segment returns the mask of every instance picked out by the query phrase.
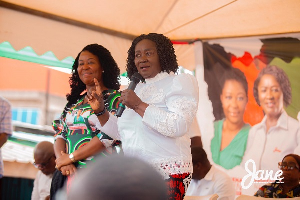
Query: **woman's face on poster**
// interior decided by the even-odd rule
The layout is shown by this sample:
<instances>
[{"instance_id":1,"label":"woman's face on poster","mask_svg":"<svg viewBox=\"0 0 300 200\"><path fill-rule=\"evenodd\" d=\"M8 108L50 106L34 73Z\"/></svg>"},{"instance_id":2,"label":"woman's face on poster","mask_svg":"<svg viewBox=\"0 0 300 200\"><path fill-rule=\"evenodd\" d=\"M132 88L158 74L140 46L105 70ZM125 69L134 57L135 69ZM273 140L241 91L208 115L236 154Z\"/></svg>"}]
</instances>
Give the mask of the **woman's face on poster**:
<instances>
[{"instance_id":1,"label":"woman's face on poster","mask_svg":"<svg viewBox=\"0 0 300 200\"><path fill-rule=\"evenodd\" d=\"M264 112L267 116L278 116L282 112L283 106L283 93L279 84L274 76L269 74L266 74L262 76L258 85L258 98L261 106Z\"/></svg>"},{"instance_id":2,"label":"woman's face on poster","mask_svg":"<svg viewBox=\"0 0 300 200\"><path fill-rule=\"evenodd\" d=\"M235 123L240 123L243 121L243 117L245 109L247 102L248 101L246 92L242 84L239 82L235 80L226 80L223 87L221 96L220 97L222 104L224 114L227 120L232 123L237 124Z\"/></svg>"}]
</instances>

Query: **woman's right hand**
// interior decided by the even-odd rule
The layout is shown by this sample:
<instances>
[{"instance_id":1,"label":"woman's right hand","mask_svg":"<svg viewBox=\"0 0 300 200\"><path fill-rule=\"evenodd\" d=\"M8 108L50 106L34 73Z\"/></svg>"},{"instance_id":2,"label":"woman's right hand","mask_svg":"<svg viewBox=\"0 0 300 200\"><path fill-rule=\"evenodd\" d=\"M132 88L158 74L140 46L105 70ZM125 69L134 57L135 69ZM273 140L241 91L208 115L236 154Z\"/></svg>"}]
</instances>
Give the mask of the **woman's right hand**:
<instances>
[{"instance_id":1,"label":"woman's right hand","mask_svg":"<svg viewBox=\"0 0 300 200\"><path fill-rule=\"evenodd\" d=\"M95 90L91 91L88 91L87 94L88 102L95 113L98 113L104 110L104 102L103 97L99 83L97 79L95 78L94 77L95 86Z\"/></svg>"},{"instance_id":2,"label":"woman's right hand","mask_svg":"<svg viewBox=\"0 0 300 200\"><path fill-rule=\"evenodd\" d=\"M60 169L61 173L66 176L68 176L74 174L76 171L77 170L74 164L68 164L70 165L62 166Z\"/></svg>"}]
</instances>

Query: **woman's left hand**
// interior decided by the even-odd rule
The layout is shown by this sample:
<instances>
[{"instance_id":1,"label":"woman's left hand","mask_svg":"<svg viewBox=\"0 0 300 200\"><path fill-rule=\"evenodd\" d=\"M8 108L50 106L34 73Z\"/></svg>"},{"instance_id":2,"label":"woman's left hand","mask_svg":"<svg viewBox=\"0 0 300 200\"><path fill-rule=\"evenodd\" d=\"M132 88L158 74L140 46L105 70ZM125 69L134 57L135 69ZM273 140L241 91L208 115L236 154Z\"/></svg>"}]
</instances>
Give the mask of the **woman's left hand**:
<instances>
[{"instance_id":1,"label":"woman's left hand","mask_svg":"<svg viewBox=\"0 0 300 200\"><path fill-rule=\"evenodd\" d=\"M71 164L72 164L72 160L69 158L69 154L67 154L62 151L61 152L61 156L55 160L56 164L56 168L59 169L63 166L65 166Z\"/></svg>"},{"instance_id":2,"label":"woman's left hand","mask_svg":"<svg viewBox=\"0 0 300 200\"><path fill-rule=\"evenodd\" d=\"M132 110L136 110L138 107L142 102L141 100L136 94L133 90L125 89L127 90L122 91L121 93L120 102L124 105L125 105L129 108L134 109Z\"/></svg>"},{"instance_id":3,"label":"woman's left hand","mask_svg":"<svg viewBox=\"0 0 300 200\"><path fill-rule=\"evenodd\" d=\"M63 175L68 176L69 176L75 173L77 169L76 168L74 165L75 164L68 164L70 165L62 166L60 170Z\"/></svg>"}]
</instances>

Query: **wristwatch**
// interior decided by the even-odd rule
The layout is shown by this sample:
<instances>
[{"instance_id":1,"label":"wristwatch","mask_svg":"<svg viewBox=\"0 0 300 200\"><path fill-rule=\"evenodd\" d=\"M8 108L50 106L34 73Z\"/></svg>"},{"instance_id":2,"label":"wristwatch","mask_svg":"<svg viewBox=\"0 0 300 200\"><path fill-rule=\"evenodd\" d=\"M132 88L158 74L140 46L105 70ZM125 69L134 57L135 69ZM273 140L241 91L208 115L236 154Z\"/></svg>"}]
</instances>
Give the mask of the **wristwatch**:
<instances>
[{"instance_id":1,"label":"wristwatch","mask_svg":"<svg viewBox=\"0 0 300 200\"><path fill-rule=\"evenodd\" d=\"M70 155L69 153L69 158L70 158L72 162L76 162L75 158L72 152Z\"/></svg>"}]
</instances>

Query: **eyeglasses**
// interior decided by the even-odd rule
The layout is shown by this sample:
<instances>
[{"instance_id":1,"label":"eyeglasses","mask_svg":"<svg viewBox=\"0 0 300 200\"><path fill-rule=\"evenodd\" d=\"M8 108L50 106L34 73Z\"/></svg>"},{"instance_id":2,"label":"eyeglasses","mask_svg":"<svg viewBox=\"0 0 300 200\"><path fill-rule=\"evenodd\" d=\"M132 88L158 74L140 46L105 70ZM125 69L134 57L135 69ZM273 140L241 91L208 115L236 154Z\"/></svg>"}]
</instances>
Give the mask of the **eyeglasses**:
<instances>
[{"instance_id":1,"label":"eyeglasses","mask_svg":"<svg viewBox=\"0 0 300 200\"><path fill-rule=\"evenodd\" d=\"M33 165L37 168L43 169L44 168L50 163L50 161L53 156L51 156L48 160L48 161L44 163L38 164L34 162Z\"/></svg>"},{"instance_id":2,"label":"eyeglasses","mask_svg":"<svg viewBox=\"0 0 300 200\"><path fill-rule=\"evenodd\" d=\"M280 170L284 170L282 169L287 170L291 170L295 169L295 168L299 170L299 166L297 166L297 164L293 162L280 162L278 163L278 167Z\"/></svg>"}]
</instances>

